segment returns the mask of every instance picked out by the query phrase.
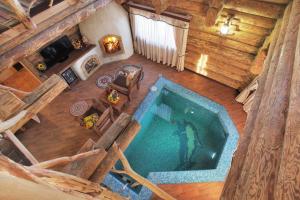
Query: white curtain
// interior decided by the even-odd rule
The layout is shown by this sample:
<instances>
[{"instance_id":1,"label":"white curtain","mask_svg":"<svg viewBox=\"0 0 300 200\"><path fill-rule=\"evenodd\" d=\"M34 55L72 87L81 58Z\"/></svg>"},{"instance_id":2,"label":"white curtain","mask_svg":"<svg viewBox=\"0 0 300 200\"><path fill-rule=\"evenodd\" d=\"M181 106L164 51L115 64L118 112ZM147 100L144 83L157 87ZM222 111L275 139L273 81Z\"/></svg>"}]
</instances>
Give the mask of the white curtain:
<instances>
[{"instance_id":1,"label":"white curtain","mask_svg":"<svg viewBox=\"0 0 300 200\"><path fill-rule=\"evenodd\" d=\"M165 64L169 66L174 67L179 71L184 71L184 62L186 47L188 31L189 23L168 17L163 16L154 14L146 11L133 8L130 8L130 13L131 23L133 35L134 47L136 52L156 62Z\"/></svg>"}]
</instances>

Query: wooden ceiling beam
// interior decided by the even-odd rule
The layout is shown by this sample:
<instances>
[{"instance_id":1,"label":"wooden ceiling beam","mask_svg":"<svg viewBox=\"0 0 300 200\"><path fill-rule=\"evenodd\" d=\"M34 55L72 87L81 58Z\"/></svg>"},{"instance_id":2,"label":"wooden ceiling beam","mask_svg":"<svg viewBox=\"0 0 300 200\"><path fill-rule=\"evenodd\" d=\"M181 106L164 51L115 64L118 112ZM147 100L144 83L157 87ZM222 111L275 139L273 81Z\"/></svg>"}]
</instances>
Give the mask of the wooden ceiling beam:
<instances>
[{"instance_id":1,"label":"wooden ceiling beam","mask_svg":"<svg viewBox=\"0 0 300 200\"><path fill-rule=\"evenodd\" d=\"M280 4L286 5L287 4L291 1L289 0L257 0L259 1L271 3Z\"/></svg>"},{"instance_id":2,"label":"wooden ceiling beam","mask_svg":"<svg viewBox=\"0 0 300 200\"><path fill-rule=\"evenodd\" d=\"M0 47L5 43L7 43L11 41L16 41L19 37L23 37L24 35L28 35L28 33L31 33L32 34L38 31L40 27L42 22L43 22L49 18L54 16L66 9L69 5L67 2L63 1L62 2L40 13L33 17L32 16L32 20L36 25L37 23L37 29L31 30L29 30L22 24L17 25L6 31L0 34Z\"/></svg>"},{"instance_id":3,"label":"wooden ceiling beam","mask_svg":"<svg viewBox=\"0 0 300 200\"><path fill-rule=\"evenodd\" d=\"M261 16L274 19L277 19L281 17L284 11L285 7L285 5L279 5L277 4L260 1L248 0L243 1L239 0L227 0L226 5L225 3L225 8L236 10L242 12L249 13L255 15Z\"/></svg>"},{"instance_id":4,"label":"wooden ceiling beam","mask_svg":"<svg viewBox=\"0 0 300 200\"><path fill-rule=\"evenodd\" d=\"M157 14L161 14L163 12L169 7L172 2L172 4L177 2L175 1L177 0L152 0L152 4L154 7Z\"/></svg>"},{"instance_id":5,"label":"wooden ceiling beam","mask_svg":"<svg viewBox=\"0 0 300 200\"><path fill-rule=\"evenodd\" d=\"M5 4L7 4L13 12L14 12L18 19L19 20L24 24L24 26L28 28L29 29L34 29L36 28L36 24L33 22L28 14L24 9L18 0L3 0Z\"/></svg>"},{"instance_id":6,"label":"wooden ceiling beam","mask_svg":"<svg viewBox=\"0 0 300 200\"><path fill-rule=\"evenodd\" d=\"M237 19L242 23L253 25L261 27L268 29L273 29L275 25L276 21L276 19L273 19L265 17L247 13L238 11L233 9L224 8L222 11L222 15L233 15L235 20L236 19Z\"/></svg>"},{"instance_id":7,"label":"wooden ceiling beam","mask_svg":"<svg viewBox=\"0 0 300 200\"><path fill-rule=\"evenodd\" d=\"M0 56L0 71L7 68L11 66L16 62L29 55L37 51L45 45L51 41L59 37L66 31L70 29L77 24L86 19L93 14L99 9L103 7L103 1L98 0L90 4L82 9L71 15L65 18L61 21L55 24L46 30L31 38L27 40L23 43L15 48L11 49Z\"/></svg>"},{"instance_id":8,"label":"wooden ceiling beam","mask_svg":"<svg viewBox=\"0 0 300 200\"><path fill-rule=\"evenodd\" d=\"M211 26L215 25L218 18L221 13L222 10L224 5L224 1L222 0L212 0L208 2L209 7L206 15L205 22L206 26L210 27Z\"/></svg>"}]
</instances>

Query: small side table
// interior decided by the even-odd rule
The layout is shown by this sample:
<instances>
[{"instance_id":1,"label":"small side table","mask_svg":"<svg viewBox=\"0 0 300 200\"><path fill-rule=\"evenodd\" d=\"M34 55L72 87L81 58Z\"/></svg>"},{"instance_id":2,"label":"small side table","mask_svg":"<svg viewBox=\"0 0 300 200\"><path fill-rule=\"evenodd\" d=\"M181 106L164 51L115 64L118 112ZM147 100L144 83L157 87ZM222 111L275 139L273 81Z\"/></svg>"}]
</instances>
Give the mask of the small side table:
<instances>
[{"instance_id":1,"label":"small side table","mask_svg":"<svg viewBox=\"0 0 300 200\"><path fill-rule=\"evenodd\" d=\"M104 91L100 94L100 98L99 98L102 103L106 105L110 105L117 114L121 114L122 112L128 104L129 102L129 101L126 95L122 94L123 93L118 92L120 99L118 103L114 104L108 101L106 91Z\"/></svg>"}]
</instances>

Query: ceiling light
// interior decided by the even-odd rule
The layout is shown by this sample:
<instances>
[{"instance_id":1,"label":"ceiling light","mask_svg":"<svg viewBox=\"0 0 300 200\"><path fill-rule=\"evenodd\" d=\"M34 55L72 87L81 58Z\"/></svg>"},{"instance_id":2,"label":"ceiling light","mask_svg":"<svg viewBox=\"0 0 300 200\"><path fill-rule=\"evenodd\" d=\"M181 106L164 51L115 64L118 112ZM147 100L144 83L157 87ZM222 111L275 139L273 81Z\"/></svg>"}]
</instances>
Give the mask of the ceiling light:
<instances>
[{"instance_id":1,"label":"ceiling light","mask_svg":"<svg viewBox=\"0 0 300 200\"><path fill-rule=\"evenodd\" d=\"M229 34L229 25L225 23L225 24L222 25L220 29L220 31L221 35L225 35Z\"/></svg>"}]
</instances>

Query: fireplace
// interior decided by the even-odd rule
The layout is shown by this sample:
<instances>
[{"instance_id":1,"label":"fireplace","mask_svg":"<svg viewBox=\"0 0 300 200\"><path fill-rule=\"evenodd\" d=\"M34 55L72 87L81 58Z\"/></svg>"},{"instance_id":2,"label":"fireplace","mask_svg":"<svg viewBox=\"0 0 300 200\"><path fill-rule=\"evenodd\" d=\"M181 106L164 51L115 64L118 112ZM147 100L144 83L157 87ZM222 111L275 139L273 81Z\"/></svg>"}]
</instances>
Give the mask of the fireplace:
<instances>
[{"instance_id":1,"label":"fireplace","mask_svg":"<svg viewBox=\"0 0 300 200\"><path fill-rule=\"evenodd\" d=\"M124 52L122 41L122 38L120 36L116 35L110 35L112 34L104 36L99 42L100 47L101 46L104 56L108 56L113 55L120 54Z\"/></svg>"}]
</instances>

